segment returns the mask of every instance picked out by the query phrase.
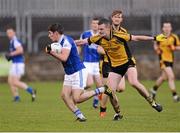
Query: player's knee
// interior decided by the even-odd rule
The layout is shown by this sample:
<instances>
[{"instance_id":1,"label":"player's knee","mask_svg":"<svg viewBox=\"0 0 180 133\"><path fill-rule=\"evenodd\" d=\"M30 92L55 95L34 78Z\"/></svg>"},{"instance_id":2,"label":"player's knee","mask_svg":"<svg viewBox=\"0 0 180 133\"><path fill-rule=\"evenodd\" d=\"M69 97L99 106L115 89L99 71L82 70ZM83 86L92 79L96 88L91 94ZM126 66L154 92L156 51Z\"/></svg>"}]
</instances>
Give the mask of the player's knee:
<instances>
[{"instance_id":1,"label":"player's knee","mask_svg":"<svg viewBox=\"0 0 180 133\"><path fill-rule=\"evenodd\" d=\"M12 83L12 85L17 86L19 86L19 81L18 80L14 80Z\"/></svg>"},{"instance_id":2,"label":"player's knee","mask_svg":"<svg viewBox=\"0 0 180 133\"><path fill-rule=\"evenodd\" d=\"M131 86L135 87L139 84L138 80L130 80L129 82Z\"/></svg>"},{"instance_id":3,"label":"player's knee","mask_svg":"<svg viewBox=\"0 0 180 133\"><path fill-rule=\"evenodd\" d=\"M172 74L171 76L168 76L168 80L173 81L175 80L175 78Z\"/></svg>"},{"instance_id":4,"label":"player's knee","mask_svg":"<svg viewBox=\"0 0 180 133\"><path fill-rule=\"evenodd\" d=\"M67 94L62 92L61 94L61 98L64 100L67 100L68 98Z\"/></svg>"},{"instance_id":5,"label":"player's knee","mask_svg":"<svg viewBox=\"0 0 180 133\"><path fill-rule=\"evenodd\" d=\"M80 97L74 97L74 101L77 105L78 104L82 102L79 98Z\"/></svg>"},{"instance_id":6,"label":"player's knee","mask_svg":"<svg viewBox=\"0 0 180 133\"><path fill-rule=\"evenodd\" d=\"M167 77L166 76L162 76L159 78L163 81L167 80Z\"/></svg>"},{"instance_id":7,"label":"player's knee","mask_svg":"<svg viewBox=\"0 0 180 133\"><path fill-rule=\"evenodd\" d=\"M124 91L125 91L125 87L118 87L116 91L120 93Z\"/></svg>"},{"instance_id":8,"label":"player's knee","mask_svg":"<svg viewBox=\"0 0 180 133\"><path fill-rule=\"evenodd\" d=\"M11 85L16 86L16 80L12 80L11 82L10 80Z\"/></svg>"},{"instance_id":9,"label":"player's knee","mask_svg":"<svg viewBox=\"0 0 180 133\"><path fill-rule=\"evenodd\" d=\"M12 81L9 77L8 79L8 84L11 85L12 85Z\"/></svg>"},{"instance_id":10,"label":"player's knee","mask_svg":"<svg viewBox=\"0 0 180 133\"><path fill-rule=\"evenodd\" d=\"M92 87L87 85L87 86L83 88L86 90L87 90L91 88Z\"/></svg>"}]
</instances>

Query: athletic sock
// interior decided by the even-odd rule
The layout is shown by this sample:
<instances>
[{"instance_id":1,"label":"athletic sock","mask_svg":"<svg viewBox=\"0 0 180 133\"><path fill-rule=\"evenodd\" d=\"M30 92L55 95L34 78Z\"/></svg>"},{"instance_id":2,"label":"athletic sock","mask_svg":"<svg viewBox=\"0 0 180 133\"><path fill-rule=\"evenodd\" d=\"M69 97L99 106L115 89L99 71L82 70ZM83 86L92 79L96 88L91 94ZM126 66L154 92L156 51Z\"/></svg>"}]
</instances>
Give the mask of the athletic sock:
<instances>
[{"instance_id":1,"label":"athletic sock","mask_svg":"<svg viewBox=\"0 0 180 133\"><path fill-rule=\"evenodd\" d=\"M152 97L150 96L145 99L150 103L148 104L151 104L152 105L154 101Z\"/></svg>"},{"instance_id":2,"label":"athletic sock","mask_svg":"<svg viewBox=\"0 0 180 133\"><path fill-rule=\"evenodd\" d=\"M114 107L115 112L118 114L120 114L120 106L115 106L117 107Z\"/></svg>"},{"instance_id":3,"label":"athletic sock","mask_svg":"<svg viewBox=\"0 0 180 133\"><path fill-rule=\"evenodd\" d=\"M33 91L32 87L29 87L25 90L29 93L32 94L33 92Z\"/></svg>"},{"instance_id":4,"label":"athletic sock","mask_svg":"<svg viewBox=\"0 0 180 133\"><path fill-rule=\"evenodd\" d=\"M94 96L94 100L99 100L98 96L96 96L98 95Z\"/></svg>"},{"instance_id":5,"label":"athletic sock","mask_svg":"<svg viewBox=\"0 0 180 133\"><path fill-rule=\"evenodd\" d=\"M78 108L74 113L76 116L77 117L81 119L86 117L84 117L84 116Z\"/></svg>"},{"instance_id":6,"label":"athletic sock","mask_svg":"<svg viewBox=\"0 0 180 133\"><path fill-rule=\"evenodd\" d=\"M175 96L177 95L177 92L172 92L172 95Z\"/></svg>"},{"instance_id":7,"label":"athletic sock","mask_svg":"<svg viewBox=\"0 0 180 133\"><path fill-rule=\"evenodd\" d=\"M95 95L98 95L104 92L105 90L105 88L103 87L99 87L101 88L97 88L93 91L95 91Z\"/></svg>"},{"instance_id":8,"label":"athletic sock","mask_svg":"<svg viewBox=\"0 0 180 133\"><path fill-rule=\"evenodd\" d=\"M106 109L108 108L104 107L100 107L100 112L106 112Z\"/></svg>"},{"instance_id":9,"label":"athletic sock","mask_svg":"<svg viewBox=\"0 0 180 133\"><path fill-rule=\"evenodd\" d=\"M157 91L156 91L153 89L151 90L152 94L156 95Z\"/></svg>"},{"instance_id":10,"label":"athletic sock","mask_svg":"<svg viewBox=\"0 0 180 133\"><path fill-rule=\"evenodd\" d=\"M155 91L156 92L158 88L158 86L156 85L153 86L153 91Z\"/></svg>"},{"instance_id":11,"label":"athletic sock","mask_svg":"<svg viewBox=\"0 0 180 133\"><path fill-rule=\"evenodd\" d=\"M19 96L15 96L14 99L14 101L19 101L20 99L20 97Z\"/></svg>"}]
</instances>

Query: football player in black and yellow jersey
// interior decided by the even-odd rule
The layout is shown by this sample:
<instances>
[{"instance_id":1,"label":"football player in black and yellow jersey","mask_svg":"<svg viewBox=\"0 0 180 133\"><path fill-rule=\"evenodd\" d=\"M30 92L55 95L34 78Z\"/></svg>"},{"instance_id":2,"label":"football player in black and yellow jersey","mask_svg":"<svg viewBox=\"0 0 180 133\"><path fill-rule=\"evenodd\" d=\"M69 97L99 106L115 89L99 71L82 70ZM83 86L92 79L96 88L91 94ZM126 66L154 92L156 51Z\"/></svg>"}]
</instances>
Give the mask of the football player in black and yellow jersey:
<instances>
[{"instance_id":1,"label":"football player in black and yellow jersey","mask_svg":"<svg viewBox=\"0 0 180 133\"><path fill-rule=\"evenodd\" d=\"M162 83L166 80L168 80L169 87L172 93L173 98L175 102L179 102L180 101L180 97L178 95L176 91L175 82L174 83L175 78L174 73L172 68L173 66L174 58L173 56L174 50L179 50L180 48L180 43L179 39L177 35L172 33L172 26L170 22L164 22L163 25L162 30L164 35L167 36L167 39L161 42L156 41L154 44L154 48L159 57L160 67L162 71L161 75L157 80L155 84L151 90L152 91L150 91L154 99L155 99L156 94L158 89Z\"/></svg>"},{"instance_id":2,"label":"football player in black and yellow jersey","mask_svg":"<svg viewBox=\"0 0 180 133\"><path fill-rule=\"evenodd\" d=\"M84 45L85 43L89 43L90 46L92 42L101 46L102 46L105 52L111 67L111 71L108 76L107 87L105 84L105 88L108 87L115 94L117 88L123 76L125 75L129 68L129 66L132 62L132 57L131 53L127 44L127 42L133 40L133 41L148 40L154 40L162 41L166 39L162 34L159 38L159 36L155 37L139 35L131 35L127 33L119 31L116 31L112 32L114 34L111 34L111 27L110 21L104 18L99 21L99 28L98 26L99 31L99 35L91 37L87 39L80 40L76 40L76 44L80 46L80 45ZM137 71L136 67L133 67L133 68L128 74L130 78L129 80L131 85L138 90L139 93L149 102L151 106L159 112L163 111L162 110L162 106L156 103L151 97L149 93L143 85L138 81L137 76ZM110 98L111 103L116 113L115 117L116 116L120 115L120 111L119 104L117 100L116 95L115 95L111 97Z\"/></svg>"},{"instance_id":3,"label":"football player in black and yellow jersey","mask_svg":"<svg viewBox=\"0 0 180 133\"><path fill-rule=\"evenodd\" d=\"M111 22L112 20L111 29L111 35L112 35L114 31L118 31L122 32L127 33L127 30L121 26L122 20L123 22L123 18L122 11L120 10L114 10L111 15ZM103 78L104 84L106 84L108 75L111 69L110 64L108 61L107 57L105 54L103 60L101 60L101 64L100 69L101 67L101 73ZM104 117L106 114L106 105L108 100L108 96L104 94L102 94L102 97L100 103L100 117ZM124 75L120 82L117 89L115 90L118 92L123 92L125 89L125 78ZM130 67L135 67L135 60L136 59L132 58L132 62L130 63L133 63L128 66ZM115 117L114 117L115 119L117 118ZM118 119L118 116L117 117ZM121 119L121 116L120 117Z\"/></svg>"}]
</instances>

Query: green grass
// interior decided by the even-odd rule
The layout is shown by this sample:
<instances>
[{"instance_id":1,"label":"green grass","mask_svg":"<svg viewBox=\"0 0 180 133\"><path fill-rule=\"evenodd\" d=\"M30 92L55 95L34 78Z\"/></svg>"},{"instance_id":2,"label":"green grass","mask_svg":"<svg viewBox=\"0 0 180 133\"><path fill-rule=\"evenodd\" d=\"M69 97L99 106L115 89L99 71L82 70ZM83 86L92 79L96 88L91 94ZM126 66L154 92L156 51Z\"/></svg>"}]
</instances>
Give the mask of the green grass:
<instances>
[{"instance_id":1,"label":"green grass","mask_svg":"<svg viewBox=\"0 0 180 133\"><path fill-rule=\"evenodd\" d=\"M92 132L96 131L103 132L110 132L117 131L115 132L126 131L159 131L163 132L168 131L180 131L180 103L174 103L172 100L171 94L166 83L163 85L159 91L157 99L164 107L164 111L160 113L157 112L149 106L145 100L131 87L128 84L125 92L118 95L124 117L121 121L111 121L114 113L110 104L108 104L107 116L104 118L99 118L99 110L92 109L92 99L84 103L79 105L79 107L86 117L87 117L88 121L84 123L74 122L75 118L73 114L69 111L63 102L59 97L62 86L59 82L39 82L35 83L28 83L37 88L38 94L38 98L36 102L32 103L30 100L30 96L24 91L20 91L21 98L21 102L17 103L13 103L11 95L7 84L0 84L0 131L80 131L85 132L89 131ZM146 87L151 87L154 82L150 81L146 81L142 83L144 83ZM180 87L180 83L178 80L176 83L178 90Z\"/></svg>"}]
</instances>

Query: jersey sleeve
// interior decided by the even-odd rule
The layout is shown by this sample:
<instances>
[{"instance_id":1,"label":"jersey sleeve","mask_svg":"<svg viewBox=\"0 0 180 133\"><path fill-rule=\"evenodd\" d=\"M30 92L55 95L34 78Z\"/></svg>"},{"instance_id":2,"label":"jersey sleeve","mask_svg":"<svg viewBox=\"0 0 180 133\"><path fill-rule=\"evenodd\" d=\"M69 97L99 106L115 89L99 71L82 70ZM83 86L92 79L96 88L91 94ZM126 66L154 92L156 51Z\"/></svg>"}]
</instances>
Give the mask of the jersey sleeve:
<instances>
[{"instance_id":1,"label":"jersey sleeve","mask_svg":"<svg viewBox=\"0 0 180 133\"><path fill-rule=\"evenodd\" d=\"M89 38L88 37L88 42L90 46L92 43L99 45L100 45L100 43L101 37L98 35L94 36L93 36Z\"/></svg>"},{"instance_id":2,"label":"jersey sleeve","mask_svg":"<svg viewBox=\"0 0 180 133\"><path fill-rule=\"evenodd\" d=\"M20 46L22 46L22 45L18 40L14 40L14 47L16 48Z\"/></svg>"},{"instance_id":3,"label":"jersey sleeve","mask_svg":"<svg viewBox=\"0 0 180 133\"><path fill-rule=\"evenodd\" d=\"M84 39L84 34L83 32L80 36L80 39Z\"/></svg>"},{"instance_id":4,"label":"jersey sleeve","mask_svg":"<svg viewBox=\"0 0 180 133\"><path fill-rule=\"evenodd\" d=\"M131 34L123 32L114 32L114 34L112 34L120 39L122 39L128 42L129 41L131 41Z\"/></svg>"},{"instance_id":5,"label":"jersey sleeve","mask_svg":"<svg viewBox=\"0 0 180 133\"><path fill-rule=\"evenodd\" d=\"M62 48L69 49L70 50L72 46L69 41L65 40L63 44Z\"/></svg>"},{"instance_id":6,"label":"jersey sleeve","mask_svg":"<svg viewBox=\"0 0 180 133\"><path fill-rule=\"evenodd\" d=\"M124 28L122 27L121 26L120 30L125 33L128 33L127 29Z\"/></svg>"},{"instance_id":7,"label":"jersey sleeve","mask_svg":"<svg viewBox=\"0 0 180 133\"><path fill-rule=\"evenodd\" d=\"M180 41L178 36L176 35L174 35L175 42L174 43L175 46L180 46Z\"/></svg>"}]
</instances>

